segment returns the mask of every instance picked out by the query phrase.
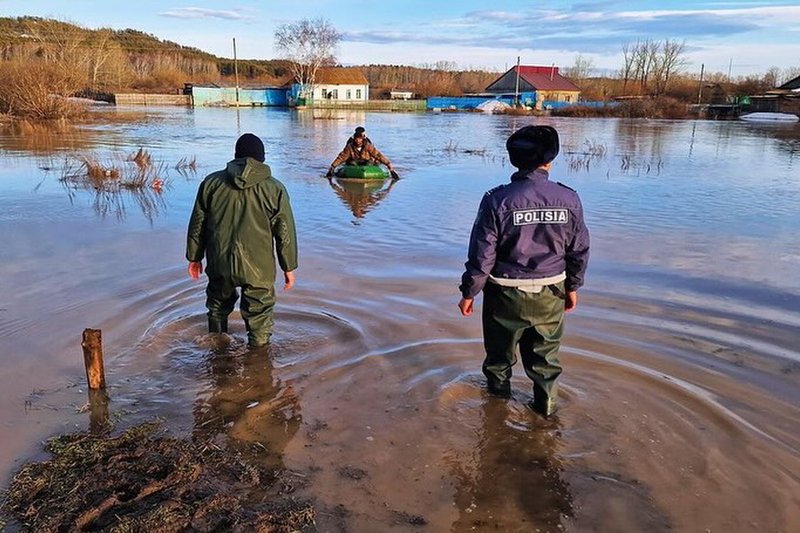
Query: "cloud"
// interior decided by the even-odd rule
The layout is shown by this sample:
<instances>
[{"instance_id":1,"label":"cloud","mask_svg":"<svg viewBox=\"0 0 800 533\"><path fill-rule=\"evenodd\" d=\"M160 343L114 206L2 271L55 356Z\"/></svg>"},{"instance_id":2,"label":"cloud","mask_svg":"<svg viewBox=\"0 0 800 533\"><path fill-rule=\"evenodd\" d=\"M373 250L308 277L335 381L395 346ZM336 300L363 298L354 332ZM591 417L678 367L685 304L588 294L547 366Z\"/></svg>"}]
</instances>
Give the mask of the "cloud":
<instances>
[{"instance_id":1,"label":"cloud","mask_svg":"<svg viewBox=\"0 0 800 533\"><path fill-rule=\"evenodd\" d=\"M458 18L430 22L406 31L395 29L391 31L350 31L343 35L344 41L378 44L405 43L417 43L435 45L451 45L511 49L545 49L606 54L618 51L623 43L640 39L673 39L694 42L707 42L713 39L730 38L751 32L767 30L772 32L793 31L800 25L800 6L751 6L732 9L705 9L618 11L611 10L613 2L592 2L573 6L571 11L546 9L519 11L506 11L492 10L470 12Z\"/></svg>"},{"instance_id":2,"label":"cloud","mask_svg":"<svg viewBox=\"0 0 800 533\"><path fill-rule=\"evenodd\" d=\"M187 7L185 8L176 8L166 11L158 13L159 16L184 19L209 19L238 20L251 20L250 16L240 10L219 10L196 7Z\"/></svg>"}]
</instances>

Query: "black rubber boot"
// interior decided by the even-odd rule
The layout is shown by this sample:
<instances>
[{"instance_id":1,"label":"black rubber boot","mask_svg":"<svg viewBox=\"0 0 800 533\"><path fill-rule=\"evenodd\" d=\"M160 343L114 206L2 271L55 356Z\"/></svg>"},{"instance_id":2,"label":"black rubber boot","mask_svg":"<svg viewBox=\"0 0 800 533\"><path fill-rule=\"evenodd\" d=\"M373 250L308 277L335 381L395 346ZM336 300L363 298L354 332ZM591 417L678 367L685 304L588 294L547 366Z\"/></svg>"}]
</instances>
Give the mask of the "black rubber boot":
<instances>
[{"instance_id":1,"label":"black rubber boot","mask_svg":"<svg viewBox=\"0 0 800 533\"><path fill-rule=\"evenodd\" d=\"M208 318L208 327L209 333L228 333L228 324L226 319Z\"/></svg>"},{"instance_id":2,"label":"black rubber boot","mask_svg":"<svg viewBox=\"0 0 800 533\"><path fill-rule=\"evenodd\" d=\"M506 382L499 383L493 380L487 380L487 390L491 395L502 398L511 398L511 389L510 382L506 381Z\"/></svg>"}]
</instances>

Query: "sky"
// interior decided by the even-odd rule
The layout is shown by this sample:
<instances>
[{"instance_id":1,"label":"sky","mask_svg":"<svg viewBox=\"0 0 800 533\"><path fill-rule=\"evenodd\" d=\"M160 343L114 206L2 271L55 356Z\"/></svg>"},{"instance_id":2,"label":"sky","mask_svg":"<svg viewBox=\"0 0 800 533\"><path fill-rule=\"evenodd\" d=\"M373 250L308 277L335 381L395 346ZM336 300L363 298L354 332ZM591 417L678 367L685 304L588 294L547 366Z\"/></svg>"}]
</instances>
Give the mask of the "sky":
<instances>
[{"instance_id":1,"label":"sky","mask_svg":"<svg viewBox=\"0 0 800 533\"><path fill-rule=\"evenodd\" d=\"M386 1L366 0L305 0L301 2L238 0L219 2L203 0L118 1L74 0L0 0L0 16L40 16L66 20L88 27L132 28L225 57L232 57L232 38L236 38L239 58L274 59L273 34L279 25L304 18L325 17L343 34L337 55L342 64L390 64L421 65L444 61L454 62L461 68L478 68L501 71L513 65L519 55L523 64L571 66L578 54L593 61L599 72L610 72L620 68L622 45L644 39L686 41L687 71L698 71L703 63L706 71L728 73L734 76L762 73L774 65L782 69L800 66L800 0L734 1L576 1L542 0L534 2L515 0L436 2L429 0Z\"/></svg>"}]
</instances>

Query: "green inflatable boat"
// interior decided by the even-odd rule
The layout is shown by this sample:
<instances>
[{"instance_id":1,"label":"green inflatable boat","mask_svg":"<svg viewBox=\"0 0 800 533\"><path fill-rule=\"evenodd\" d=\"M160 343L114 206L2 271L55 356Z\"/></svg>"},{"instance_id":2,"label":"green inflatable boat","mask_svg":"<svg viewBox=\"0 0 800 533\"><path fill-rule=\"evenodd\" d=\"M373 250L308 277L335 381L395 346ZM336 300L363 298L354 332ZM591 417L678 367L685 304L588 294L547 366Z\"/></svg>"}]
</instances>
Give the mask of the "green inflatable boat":
<instances>
[{"instance_id":1,"label":"green inflatable boat","mask_svg":"<svg viewBox=\"0 0 800 533\"><path fill-rule=\"evenodd\" d=\"M350 179L362 179L366 180L385 179L389 177L389 173L379 166L375 165L341 165L334 172L335 177Z\"/></svg>"}]
</instances>

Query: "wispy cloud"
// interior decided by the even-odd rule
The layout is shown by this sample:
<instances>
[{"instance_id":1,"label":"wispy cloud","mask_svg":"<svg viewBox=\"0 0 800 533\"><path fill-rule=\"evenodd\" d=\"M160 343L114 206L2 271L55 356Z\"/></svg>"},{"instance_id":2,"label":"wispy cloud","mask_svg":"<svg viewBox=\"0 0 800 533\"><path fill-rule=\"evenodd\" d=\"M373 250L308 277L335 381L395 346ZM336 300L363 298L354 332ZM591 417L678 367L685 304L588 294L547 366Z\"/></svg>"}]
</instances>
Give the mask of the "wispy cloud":
<instances>
[{"instance_id":1,"label":"wispy cloud","mask_svg":"<svg viewBox=\"0 0 800 533\"><path fill-rule=\"evenodd\" d=\"M212 19L235 20L249 20L250 16L242 10L219 10L197 7L188 7L184 8L176 8L158 13L159 16L184 19Z\"/></svg>"},{"instance_id":2,"label":"wispy cloud","mask_svg":"<svg viewBox=\"0 0 800 533\"><path fill-rule=\"evenodd\" d=\"M800 6L792 5L751 6L729 9L715 7L711 8L617 11L613 9L614 2L593 2L574 5L572 11L545 9L521 11L507 11L493 10L469 12L459 18L430 22L405 32L397 28L392 31L351 31L343 35L345 41L381 44L396 43L426 43L432 45L453 45L511 49L536 49L567 50L605 54L617 51L624 42L645 38L686 40L690 42L699 42L722 38L729 38L755 31L791 31L800 25Z\"/></svg>"}]
</instances>

